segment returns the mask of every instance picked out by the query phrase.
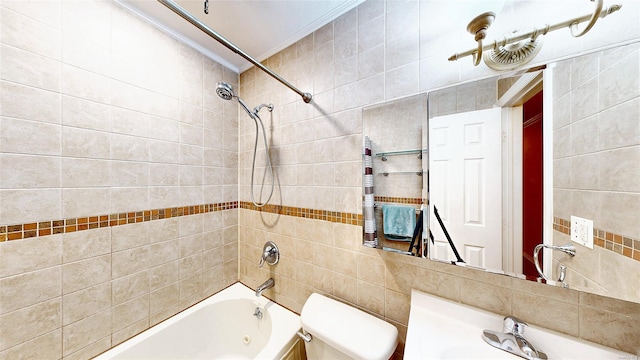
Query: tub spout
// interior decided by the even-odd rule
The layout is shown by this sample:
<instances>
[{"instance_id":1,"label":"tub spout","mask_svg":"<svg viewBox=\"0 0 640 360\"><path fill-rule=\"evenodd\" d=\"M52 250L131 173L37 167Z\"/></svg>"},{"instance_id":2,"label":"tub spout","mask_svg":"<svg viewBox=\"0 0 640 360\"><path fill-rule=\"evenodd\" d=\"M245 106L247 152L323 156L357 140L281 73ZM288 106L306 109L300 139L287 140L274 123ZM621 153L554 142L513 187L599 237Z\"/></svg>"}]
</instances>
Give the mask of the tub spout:
<instances>
[{"instance_id":1,"label":"tub spout","mask_svg":"<svg viewBox=\"0 0 640 360\"><path fill-rule=\"evenodd\" d=\"M262 284L258 286L255 293L256 297L260 297L264 291L265 291L273 287L275 283L274 282L273 278L270 278Z\"/></svg>"}]
</instances>

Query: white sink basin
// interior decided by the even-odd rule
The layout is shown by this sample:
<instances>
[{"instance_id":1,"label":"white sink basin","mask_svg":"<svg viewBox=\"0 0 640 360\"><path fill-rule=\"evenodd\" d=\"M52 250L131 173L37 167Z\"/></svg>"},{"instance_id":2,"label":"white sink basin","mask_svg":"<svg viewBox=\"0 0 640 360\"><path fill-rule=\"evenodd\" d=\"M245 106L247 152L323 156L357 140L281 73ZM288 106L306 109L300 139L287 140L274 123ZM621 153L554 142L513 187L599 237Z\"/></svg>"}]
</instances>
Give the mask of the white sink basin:
<instances>
[{"instance_id":1,"label":"white sink basin","mask_svg":"<svg viewBox=\"0 0 640 360\"><path fill-rule=\"evenodd\" d=\"M435 296L412 290L410 315L404 355L404 359L522 359L517 356L491 346L482 339L482 332L486 329L502 332L503 316L440 298ZM529 325L525 332L524 337L538 349L546 354L550 360L559 359L610 359L614 360L635 358L634 355L568 336L549 330Z\"/></svg>"}]
</instances>

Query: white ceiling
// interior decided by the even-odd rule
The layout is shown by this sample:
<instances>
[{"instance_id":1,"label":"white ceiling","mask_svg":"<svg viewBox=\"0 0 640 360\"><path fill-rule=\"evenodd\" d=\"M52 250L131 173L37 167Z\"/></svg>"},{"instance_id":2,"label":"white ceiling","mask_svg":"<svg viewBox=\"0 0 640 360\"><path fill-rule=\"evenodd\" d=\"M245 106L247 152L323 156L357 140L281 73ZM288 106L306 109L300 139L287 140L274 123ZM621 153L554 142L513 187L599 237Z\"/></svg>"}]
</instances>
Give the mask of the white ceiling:
<instances>
[{"instance_id":1,"label":"white ceiling","mask_svg":"<svg viewBox=\"0 0 640 360\"><path fill-rule=\"evenodd\" d=\"M199 20L256 60L261 61L287 47L363 2L365 0L209 0L209 14L204 14L204 0L173 0ZM197 48L208 56L237 72L241 72L251 67L251 63L230 50L189 23L157 1L151 0L116 0L120 5L170 32L175 36Z\"/></svg>"}]
</instances>

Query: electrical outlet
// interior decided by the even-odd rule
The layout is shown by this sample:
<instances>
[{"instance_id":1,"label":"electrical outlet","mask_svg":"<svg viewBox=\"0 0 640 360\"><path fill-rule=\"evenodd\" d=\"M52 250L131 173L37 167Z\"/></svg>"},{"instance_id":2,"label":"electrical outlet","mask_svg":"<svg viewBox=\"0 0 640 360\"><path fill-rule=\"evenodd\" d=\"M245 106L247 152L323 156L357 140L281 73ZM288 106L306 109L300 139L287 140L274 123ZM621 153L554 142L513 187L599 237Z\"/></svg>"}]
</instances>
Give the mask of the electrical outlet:
<instances>
[{"instance_id":1,"label":"electrical outlet","mask_svg":"<svg viewBox=\"0 0 640 360\"><path fill-rule=\"evenodd\" d=\"M574 216L571 216L571 240L591 249L593 249L593 222L594 221Z\"/></svg>"}]
</instances>

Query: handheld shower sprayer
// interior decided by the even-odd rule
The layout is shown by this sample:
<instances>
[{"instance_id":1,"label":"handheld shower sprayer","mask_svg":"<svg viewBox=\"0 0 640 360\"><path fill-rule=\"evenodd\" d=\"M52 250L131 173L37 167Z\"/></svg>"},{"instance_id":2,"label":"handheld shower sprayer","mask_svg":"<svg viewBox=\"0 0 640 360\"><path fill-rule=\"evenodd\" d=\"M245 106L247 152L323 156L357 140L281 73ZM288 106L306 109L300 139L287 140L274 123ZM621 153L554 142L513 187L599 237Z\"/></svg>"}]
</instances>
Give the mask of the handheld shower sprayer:
<instances>
[{"instance_id":1,"label":"handheld shower sprayer","mask_svg":"<svg viewBox=\"0 0 640 360\"><path fill-rule=\"evenodd\" d=\"M234 93L232 86L225 82L220 82L217 84L216 91L217 95L224 100L231 100L235 97L238 101L238 102L243 108L251 118L255 120L257 113L255 110L252 112L243 100Z\"/></svg>"},{"instance_id":2,"label":"handheld shower sprayer","mask_svg":"<svg viewBox=\"0 0 640 360\"><path fill-rule=\"evenodd\" d=\"M225 82L219 82L218 84L217 82L216 92L218 96L225 100L230 100L235 96L232 86Z\"/></svg>"},{"instance_id":3,"label":"handheld shower sprayer","mask_svg":"<svg viewBox=\"0 0 640 360\"><path fill-rule=\"evenodd\" d=\"M254 205L258 207L261 207L267 204L271 198L274 192L275 182L269 151L264 125L258 113L264 106L271 112L275 109L273 104L261 104L257 106L251 111L244 101L240 97L235 94L231 85L225 82L219 82L216 87L216 93L221 98L228 101L236 98L238 102L247 113L250 118L254 120L256 127L256 134L254 146L251 180L251 198ZM260 203L255 201L254 188L254 177L256 165L256 156L258 144L259 132L258 122L262 130L263 138L266 154L266 164L271 177L271 188L270 193L266 201Z\"/></svg>"}]
</instances>

